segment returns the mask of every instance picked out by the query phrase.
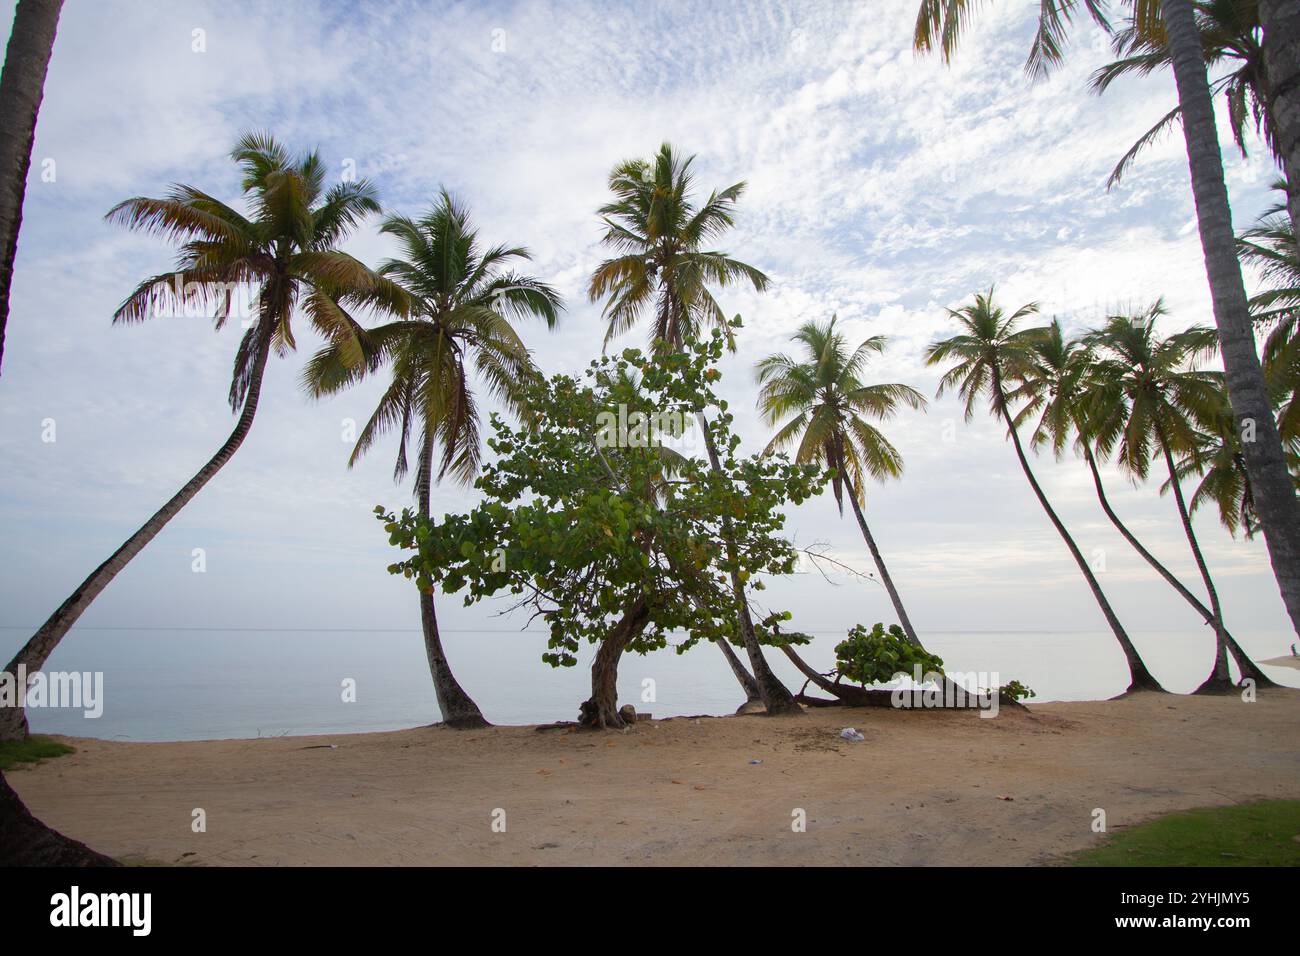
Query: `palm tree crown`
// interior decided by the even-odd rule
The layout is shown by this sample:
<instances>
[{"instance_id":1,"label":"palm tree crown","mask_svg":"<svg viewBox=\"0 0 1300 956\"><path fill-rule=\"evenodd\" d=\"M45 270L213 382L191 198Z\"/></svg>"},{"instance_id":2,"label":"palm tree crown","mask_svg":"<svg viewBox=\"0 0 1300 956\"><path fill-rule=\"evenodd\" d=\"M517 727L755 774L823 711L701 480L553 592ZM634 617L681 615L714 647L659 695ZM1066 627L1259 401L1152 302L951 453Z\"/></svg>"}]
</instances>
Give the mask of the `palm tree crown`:
<instances>
[{"instance_id":1,"label":"palm tree crown","mask_svg":"<svg viewBox=\"0 0 1300 956\"><path fill-rule=\"evenodd\" d=\"M1223 373L1190 368L1195 357L1211 353L1218 344L1214 330L1200 326L1161 339L1156 332L1156 321L1167 313L1160 301L1136 316L1112 316L1102 328L1086 335L1086 341L1101 352L1096 361L1092 404L1094 441L1103 455L1115 450L1118 462L1136 478L1146 479L1151 459L1161 454L1164 444L1174 453L1187 453L1197 448L1198 425L1209 427L1222 412Z\"/></svg>"},{"instance_id":2,"label":"palm tree crown","mask_svg":"<svg viewBox=\"0 0 1300 956\"><path fill-rule=\"evenodd\" d=\"M694 178L690 168L694 157L680 158L666 142L651 162L632 160L622 162L610 173L609 186L615 198L598 210L606 229L601 242L618 253L600 264L591 277L588 291L591 302L609 296L602 314L608 324L605 343L636 325L646 311L654 309L653 341L675 346L698 337L701 330L711 325L723 328L731 342L731 330L723 312L707 286L711 283L721 286L747 279L760 292L769 280L760 270L705 246L732 226L735 203L745 188L743 181L713 193L698 207L692 197Z\"/></svg>"},{"instance_id":3,"label":"palm tree crown","mask_svg":"<svg viewBox=\"0 0 1300 956\"><path fill-rule=\"evenodd\" d=\"M193 186L177 185L162 199L137 197L120 203L107 214L108 220L181 242L174 273L144 279L115 312L114 322L136 322L178 306L213 307L218 330L229 320L235 286L255 286L258 315L245 334L237 352L229 400L235 410L243 405L260 352L272 348L281 356L297 346L291 322L295 307L301 306L313 328L336 345L348 363L360 361L359 328L341 303L388 302L394 293L392 285L336 246L364 216L381 211L372 186L366 181L342 182L325 189L326 168L317 151L294 158L268 134L254 133L243 136L231 154L243 171L242 185L249 210L248 217Z\"/></svg>"},{"instance_id":4,"label":"palm tree crown","mask_svg":"<svg viewBox=\"0 0 1300 956\"><path fill-rule=\"evenodd\" d=\"M976 293L973 304L948 312L964 329L960 334L929 346L926 355L926 365L935 365L950 361L956 362L941 378L936 398L955 388L964 402L964 417L968 422L973 418L980 399L987 396L991 412L997 416L1010 415L1006 403L1007 385L1029 373L1034 363L1034 344L1042 337L1043 331L1037 328L1017 330L1020 321L1038 312L1037 303L1027 303L1008 316L993 300L992 288L986 293Z\"/></svg>"},{"instance_id":5,"label":"palm tree crown","mask_svg":"<svg viewBox=\"0 0 1300 956\"><path fill-rule=\"evenodd\" d=\"M871 356L882 352L887 338L872 335L851 351L842 332L836 328L837 319L834 315L827 323L807 322L792 336L803 348L799 358L780 353L762 360L756 369L760 385L759 406L769 424L775 425L790 416L767 445L768 454L798 443L795 461L825 463L837 470L832 485L842 511L842 487L846 478L852 493L862 499L864 474L880 480L899 477L904 467L900 453L867 417L882 421L892 416L903 405L918 410L927 402L916 389L900 384L866 384L862 378Z\"/></svg>"},{"instance_id":6,"label":"palm tree crown","mask_svg":"<svg viewBox=\"0 0 1300 956\"><path fill-rule=\"evenodd\" d=\"M390 215L380 229L398 239L403 257L386 261L377 271L396 284L395 309L403 317L364 333L365 365L349 365L341 348L331 345L313 358L304 374L304 386L314 395L338 391L386 363L393 369L391 383L359 436L348 464L353 464L384 434L396 428L399 438L394 478L401 479L408 469L407 445L414 425L420 427L420 448L441 446L437 479L450 474L466 485L477 472L481 458L478 406L470 384L471 366L495 397L517 412L519 387L537 373L530 356L511 321L536 316L554 329L562 303L550 285L507 269L512 262L531 258L526 248L500 245L483 248L463 206L444 189L434 207L420 220ZM433 467L432 456L419 456L417 482L433 479L422 470Z\"/></svg>"}]
</instances>

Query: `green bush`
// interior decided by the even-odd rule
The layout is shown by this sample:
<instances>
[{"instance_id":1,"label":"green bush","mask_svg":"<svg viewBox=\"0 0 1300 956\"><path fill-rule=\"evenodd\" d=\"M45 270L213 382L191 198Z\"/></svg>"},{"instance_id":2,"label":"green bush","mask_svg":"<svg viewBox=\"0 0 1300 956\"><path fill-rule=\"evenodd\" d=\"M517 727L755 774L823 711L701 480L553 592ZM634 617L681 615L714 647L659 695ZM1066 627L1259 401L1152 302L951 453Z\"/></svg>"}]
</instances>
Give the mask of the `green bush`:
<instances>
[{"instance_id":1,"label":"green bush","mask_svg":"<svg viewBox=\"0 0 1300 956\"><path fill-rule=\"evenodd\" d=\"M911 678L919 665L921 675L929 673L943 674L943 660L911 643L897 623L886 629L884 623L876 623L869 632L863 625L855 625L848 633L848 638L835 648L839 675L864 685L888 682L900 674Z\"/></svg>"}]
</instances>

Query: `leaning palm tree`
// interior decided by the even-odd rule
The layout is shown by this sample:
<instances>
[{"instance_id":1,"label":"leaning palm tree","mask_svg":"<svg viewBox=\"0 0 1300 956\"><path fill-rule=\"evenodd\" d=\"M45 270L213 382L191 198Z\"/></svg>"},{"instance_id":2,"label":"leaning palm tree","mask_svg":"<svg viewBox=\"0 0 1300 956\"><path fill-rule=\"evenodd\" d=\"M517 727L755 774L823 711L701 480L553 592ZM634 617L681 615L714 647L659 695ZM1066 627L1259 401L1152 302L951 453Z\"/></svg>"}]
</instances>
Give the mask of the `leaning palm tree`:
<instances>
[{"instance_id":1,"label":"leaning palm tree","mask_svg":"<svg viewBox=\"0 0 1300 956\"><path fill-rule=\"evenodd\" d=\"M609 187L615 198L598 210L606 230L601 241L618 254L596 266L587 291L592 302L606 299L602 314L607 324L605 342L634 327L648 315L652 318L651 346L657 351L681 350L707 327L721 328L734 349L732 328L708 286L747 282L760 292L769 280L760 270L706 246L733 225L735 204L746 186L742 181L712 194L697 206L693 193L692 157L682 158L665 142L651 162L637 159L620 162L609 175ZM762 701L769 714L802 712L792 694L773 673L762 654L742 582L734 569L730 578L737 607L739 629ZM721 472L721 462L707 422L701 414L699 422L712 469ZM734 565L734 542L724 526L724 539ZM736 670L725 641L717 643Z\"/></svg>"},{"instance_id":2,"label":"leaning palm tree","mask_svg":"<svg viewBox=\"0 0 1300 956\"><path fill-rule=\"evenodd\" d=\"M1114 527L1142 558L1213 628L1216 617L1135 535L1115 512L1108 498L1093 445L1094 409L1112 398L1114 386L1096 367L1092 350L1079 341L1066 339L1059 321L1054 319L1041 339L1033 343L1033 358L1029 371L1011 397L1025 402L1015 419L1018 426L1038 416L1031 440L1033 447L1049 446L1059 461L1073 436L1074 446L1088 466L1101 508ZM1238 454L1235 464L1235 481L1212 480L1208 474L1190 503L1193 512L1211 487L1223 494L1229 484L1239 492L1237 501L1245 511L1240 485L1245 473ZM1244 676L1255 679L1257 686L1276 686L1251 661L1225 628L1224 633L1228 646ZM1198 456L1193 464L1179 463L1180 476L1203 464ZM1231 434L1231 422L1225 408L1220 420Z\"/></svg>"},{"instance_id":3,"label":"leaning palm tree","mask_svg":"<svg viewBox=\"0 0 1300 956\"><path fill-rule=\"evenodd\" d=\"M1161 339L1155 331L1156 321L1168 313L1159 302L1135 316L1111 316L1103 327L1088 334L1086 341L1100 352L1094 367L1097 380L1107 384L1095 391L1091 428L1094 444L1104 452L1114 449L1118 463L1137 480L1146 480L1152 459L1162 457L1183 528L1207 593L1216 636L1215 662L1211 675L1195 692L1226 692L1232 689L1228 666L1227 637L1219 597L1194 530L1178 476L1175 454L1191 452L1198 446L1198 426L1206 426L1221 415L1222 374L1191 367L1195 357L1213 350L1216 336L1209 328L1195 328Z\"/></svg>"},{"instance_id":4,"label":"leaning palm tree","mask_svg":"<svg viewBox=\"0 0 1300 956\"><path fill-rule=\"evenodd\" d=\"M0 176L4 176L4 187L0 189L0 362L3 358L5 332L9 313L11 283L34 134L63 0L18 0L0 81Z\"/></svg>"},{"instance_id":5,"label":"leaning palm tree","mask_svg":"<svg viewBox=\"0 0 1300 956\"><path fill-rule=\"evenodd\" d=\"M1234 422L1254 428L1254 440L1242 446L1256 496L1256 504L1278 587L1294 628L1300 633L1300 507L1271 410L1269 395L1254 340L1240 264L1236 256L1230 209L1208 75L1192 0L1124 0L1136 28L1149 37L1163 31L1174 71L1201 241ZM1295 68L1294 39L1300 35L1300 20L1287 0L1261 0L1260 20L1265 29L1264 52L1278 140L1291 178L1290 210L1294 221L1300 214L1300 108L1300 86L1285 65ZM1082 10L1105 29L1110 30L1104 0L1040 0L1039 27L1025 68L1031 75L1040 76L1062 60L1071 20ZM916 50L939 48L949 60L979 0L921 0L914 38Z\"/></svg>"},{"instance_id":6,"label":"leaning palm tree","mask_svg":"<svg viewBox=\"0 0 1300 956\"><path fill-rule=\"evenodd\" d=\"M38 669L97 595L223 467L247 437L257 409L264 373L272 351L282 355L296 347L291 321L299 309L318 333L334 341L351 362L361 360L357 325L345 310L346 302L383 302L391 300L392 285L336 246L362 217L380 210L372 188L365 180L325 187L326 168L316 152L295 159L267 134L249 134L241 139L231 155L242 170L247 216L193 186L178 185L164 198L134 198L120 203L107 214L108 220L181 243L174 273L145 278L117 309L113 322L130 323L195 307L213 309L218 330L228 321L241 287L255 287L256 313L237 350L228 401L238 416L235 428L216 454L156 513L84 581L20 649L5 670L12 674L23 664L29 673ZM27 724L21 707L0 712L0 739L26 735Z\"/></svg>"},{"instance_id":7,"label":"leaning palm tree","mask_svg":"<svg viewBox=\"0 0 1300 956\"><path fill-rule=\"evenodd\" d=\"M366 362L350 363L344 344L332 343L312 358L304 374L304 387L315 397L336 392L387 365L392 380L360 434L349 460L349 468L386 433L396 430L399 445L393 477L400 482L408 472L407 447L414 431L416 439L415 489L420 516L429 519L431 484L448 476L467 486L480 468L479 410L471 382L476 373L491 395L519 412L518 389L538 373L512 322L535 316L554 328L561 305L559 296L547 283L509 271L511 263L531 258L526 248L501 246L482 248L465 208L444 189L434 207L418 221L402 216L388 216L380 230L398 239L403 258L387 260L378 271L399 286L398 320L367 331L362 341ZM458 729L488 726L479 708L454 677L441 642L432 590L420 587L419 600L426 653L443 722Z\"/></svg>"},{"instance_id":8,"label":"leaning palm tree","mask_svg":"<svg viewBox=\"0 0 1300 956\"><path fill-rule=\"evenodd\" d=\"M1020 464L1034 494L1073 557L1127 660L1131 678L1125 690L1164 690L1142 660L1104 594L1084 556L1051 505L1033 473L1023 447L1009 403L1010 393L1033 371L1034 345L1045 337L1044 328L1017 329L1020 322L1039 311L1035 303L1024 305L1008 316L993 300L992 288L987 294L976 294L973 304L948 312L961 325L962 333L931 345L925 354L928 366L953 362L941 378L937 397L954 388L964 401L964 418L970 422L981 399L987 399L991 413L1004 421Z\"/></svg>"},{"instance_id":9,"label":"leaning palm tree","mask_svg":"<svg viewBox=\"0 0 1300 956\"><path fill-rule=\"evenodd\" d=\"M766 454L796 445L795 461L827 464L834 472L832 487L842 515L845 485L853 512L905 634L913 644L922 645L863 514L861 504L867 475L878 480L901 477L904 462L899 452L867 417L882 421L891 417L903 406L919 410L926 402L918 391L902 384L867 384L862 378L871 355L883 353L887 337L870 336L851 352L834 316L826 323L806 322L791 338L803 348L798 358L777 353L759 362L756 371L761 387L757 404L771 426L781 425L765 450Z\"/></svg>"}]
</instances>

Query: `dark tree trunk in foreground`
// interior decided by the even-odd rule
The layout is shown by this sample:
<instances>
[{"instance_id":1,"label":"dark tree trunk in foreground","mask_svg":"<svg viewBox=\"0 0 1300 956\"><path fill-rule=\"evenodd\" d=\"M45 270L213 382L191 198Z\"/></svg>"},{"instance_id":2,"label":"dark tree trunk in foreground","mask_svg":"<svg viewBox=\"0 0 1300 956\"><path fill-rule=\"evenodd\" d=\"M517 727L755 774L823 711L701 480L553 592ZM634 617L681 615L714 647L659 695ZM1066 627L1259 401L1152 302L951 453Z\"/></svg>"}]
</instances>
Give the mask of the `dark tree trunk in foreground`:
<instances>
[{"instance_id":1,"label":"dark tree trunk in foreground","mask_svg":"<svg viewBox=\"0 0 1300 956\"><path fill-rule=\"evenodd\" d=\"M601 729L618 729L625 726L617 705L617 675L619 661L628 644L641 633L649 619L649 611L644 599L638 599L629 609L600 644L591 670L592 697L581 705L581 724Z\"/></svg>"},{"instance_id":2,"label":"dark tree trunk in foreground","mask_svg":"<svg viewBox=\"0 0 1300 956\"><path fill-rule=\"evenodd\" d=\"M1173 457L1162 435L1158 435L1162 451L1169 472L1172 489L1183 527L1197 567L1209 596L1212 622L1216 637L1214 664L1210 675L1193 693L1227 693L1233 690L1228 664L1226 632L1223 623L1222 610L1218 595L1197 540L1178 478Z\"/></svg>"},{"instance_id":3,"label":"dark tree trunk in foreground","mask_svg":"<svg viewBox=\"0 0 1300 956\"><path fill-rule=\"evenodd\" d=\"M0 771L0 866L110 867L119 865L116 861L94 851L79 842L52 830L32 815Z\"/></svg>"},{"instance_id":4,"label":"dark tree trunk in foreground","mask_svg":"<svg viewBox=\"0 0 1300 956\"><path fill-rule=\"evenodd\" d=\"M1178 90L1198 222L1229 397L1255 499L1255 504L1283 601L1296 631L1300 634L1300 512L1259 363L1236 246L1217 132L1201 44L1190 0L1162 0L1162 12ZM1290 7L1292 16L1284 18L1283 28L1294 16L1295 0L1286 0L1278 5ZM1271 89L1275 102L1288 91ZM1288 115L1284 108L1280 119L1274 112L1275 122L1281 123Z\"/></svg>"},{"instance_id":5,"label":"dark tree trunk in foreground","mask_svg":"<svg viewBox=\"0 0 1300 956\"><path fill-rule=\"evenodd\" d=\"M18 0L0 82L0 364L3 360L5 334L10 308L10 291L37 117L43 96L43 89L63 0Z\"/></svg>"},{"instance_id":6,"label":"dark tree trunk in foreground","mask_svg":"<svg viewBox=\"0 0 1300 956\"><path fill-rule=\"evenodd\" d=\"M459 684L451 669L441 642L432 592L420 589L419 595L422 629L426 652L443 725L457 729L474 729L490 726L478 706ZM426 436L421 448L421 460L417 477L417 492L419 512L424 519L429 520L433 450L432 436Z\"/></svg>"},{"instance_id":7,"label":"dark tree trunk in foreground","mask_svg":"<svg viewBox=\"0 0 1300 956\"><path fill-rule=\"evenodd\" d=\"M760 697L769 715L789 713L802 714L802 708L768 665L758 642L743 585L737 571L733 570L730 575L733 595L736 603L741 634ZM717 474L722 474L721 462L704 416L701 412L698 418L712 470ZM736 557L735 539L729 521L723 524L723 536L729 560L734 564Z\"/></svg>"},{"instance_id":8,"label":"dark tree trunk in foreground","mask_svg":"<svg viewBox=\"0 0 1300 956\"><path fill-rule=\"evenodd\" d=\"M993 375L993 386L998 409L1006 424L1019 462L1036 497L1075 560L1108 624L1124 652L1130 672L1130 680L1125 692L1140 690L1164 691L1165 690L1148 670L1105 596L1090 567L1063 523L1053 509L1033 474L1007 406L1000 375L995 367Z\"/></svg>"},{"instance_id":9,"label":"dark tree trunk in foreground","mask_svg":"<svg viewBox=\"0 0 1300 956\"><path fill-rule=\"evenodd\" d=\"M1258 13L1263 32L1263 55L1268 87L1269 109L1274 139L1281 158L1288 185L1288 210L1295 236L1300 236L1300 5L1293 0L1258 0Z\"/></svg>"},{"instance_id":10,"label":"dark tree trunk in foreground","mask_svg":"<svg viewBox=\"0 0 1300 956\"><path fill-rule=\"evenodd\" d=\"M1113 510L1106 495L1098 467L1089 446L1084 443L1084 455L1091 472L1098 498L1103 510L1112 524L1131 546L1202 617L1208 625L1214 626L1214 615L1202 602L1183 585L1181 581L1150 552L1132 533ZM1279 687L1259 669L1225 628L1223 632L1228 648L1244 677L1254 680L1257 687Z\"/></svg>"},{"instance_id":11,"label":"dark tree trunk in foreground","mask_svg":"<svg viewBox=\"0 0 1300 956\"><path fill-rule=\"evenodd\" d=\"M234 430L212 459L174 496L81 584L16 654L4 670L16 675L19 664L24 664L29 677L42 667L59 642L85 610L113 579L220 470L245 440L256 414L265 369L270 353L270 336L274 326L268 322L259 344L244 405ZM22 739L29 732L23 707L0 708L0 739Z\"/></svg>"},{"instance_id":12,"label":"dark tree trunk in foreground","mask_svg":"<svg viewBox=\"0 0 1300 956\"><path fill-rule=\"evenodd\" d=\"M919 648L923 646L916 633L879 550L866 522L855 493L850 484L845 481L850 503L860 529L899 620L900 625L911 643ZM848 478L841 456L837 453L834 466L842 477Z\"/></svg>"}]
</instances>

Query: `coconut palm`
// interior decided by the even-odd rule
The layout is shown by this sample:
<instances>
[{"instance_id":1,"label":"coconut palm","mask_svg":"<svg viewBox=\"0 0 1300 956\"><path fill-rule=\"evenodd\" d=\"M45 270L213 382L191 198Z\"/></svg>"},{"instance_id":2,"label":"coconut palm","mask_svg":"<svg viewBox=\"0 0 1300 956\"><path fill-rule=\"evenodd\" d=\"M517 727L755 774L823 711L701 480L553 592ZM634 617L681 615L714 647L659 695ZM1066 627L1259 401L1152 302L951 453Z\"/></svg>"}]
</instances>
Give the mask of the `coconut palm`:
<instances>
[{"instance_id":1,"label":"coconut palm","mask_svg":"<svg viewBox=\"0 0 1300 956\"><path fill-rule=\"evenodd\" d=\"M845 485L853 512L905 634L913 644L921 644L861 509L866 477L882 480L901 477L904 463L898 451L868 418L883 422L904 406L919 410L927 404L919 392L903 384L868 384L862 379L871 356L884 352L886 336L870 336L851 352L834 315L827 323L807 322L791 338L802 347L799 357L776 353L758 363L756 370L761 387L757 402L769 425L781 425L765 450L766 454L796 445L795 461L823 463L833 469L832 487L842 515Z\"/></svg>"},{"instance_id":2,"label":"coconut palm","mask_svg":"<svg viewBox=\"0 0 1300 956\"><path fill-rule=\"evenodd\" d=\"M63 0L18 0L0 81L0 174L7 184L0 191L0 363L3 359L5 333L10 305L10 291L35 127Z\"/></svg>"},{"instance_id":3,"label":"coconut palm","mask_svg":"<svg viewBox=\"0 0 1300 956\"><path fill-rule=\"evenodd\" d=\"M1192 0L1123 0L1136 28L1151 37L1163 31L1175 79L1202 246L1228 391L1236 426L1253 428L1255 440L1242 445L1278 587L1294 627L1300 634L1300 507L1271 410L1270 397L1255 346L1240 263L1237 258L1209 80ZM1261 0L1260 20L1265 30L1264 52L1277 135L1291 179L1290 211L1294 220L1300 210L1300 83L1294 82L1298 66L1294 39L1300 35L1300 22L1291 3ZM1071 21L1085 11L1097 25L1110 30L1104 0L1040 0L1039 27L1025 68L1038 77L1061 61ZM940 49L949 60L978 0L921 0L913 43L917 50Z\"/></svg>"},{"instance_id":4,"label":"coconut palm","mask_svg":"<svg viewBox=\"0 0 1300 956\"><path fill-rule=\"evenodd\" d=\"M131 323L196 307L213 309L218 330L230 319L239 287L255 287L256 313L236 352L229 403L238 416L234 430L212 458L182 488L74 591L18 652L5 670L12 674L21 663L30 673L38 669L91 602L112 580L217 473L241 445L252 426L269 357L274 352L282 355L296 347L291 319L300 311L316 331L334 342L350 361L361 359L356 324L344 308L349 301L381 303L390 299L393 285L335 247L362 217L380 210L372 187L364 180L326 187L326 168L316 152L295 159L268 134L246 134L230 154L242 170L247 216L193 186L178 185L164 198L133 198L116 205L107 215L109 221L180 242L175 272L147 278L126 298L114 315L114 323ZM26 723L21 708L0 713L0 738L26 735Z\"/></svg>"},{"instance_id":5,"label":"coconut palm","mask_svg":"<svg viewBox=\"0 0 1300 956\"><path fill-rule=\"evenodd\" d=\"M1023 320L1038 313L1038 306L1031 302L1008 315L994 301L992 288L985 294L976 294L973 304L948 312L961 326L962 333L929 346L925 357L928 365L952 363L940 380L937 398L954 389L964 402L965 420L971 421L981 401L987 400L990 413L1004 421L1023 472L1035 495L1078 566L1128 662L1130 677L1126 690L1164 690L1145 665L1104 594L1084 556L1051 505L1033 473L1023 447L1009 403L1010 394L1032 373L1035 355L1034 346L1043 339L1047 331L1041 328L1017 329Z\"/></svg>"},{"instance_id":6,"label":"coconut palm","mask_svg":"<svg viewBox=\"0 0 1300 956\"><path fill-rule=\"evenodd\" d=\"M407 448L414 430L416 441L415 489L420 516L429 519L431 484L449 475L462 485L470 484L480 465L479 411L471 380L476 374L491 395L517 412L519 388L538 373L512 322L535 316L554 329L562 303L554 289L537 279L510 271L511 264L532 258L524 247L482 247L465 208L444 189L432 209L418 221L394 215L382 222L381 231L397 238L403 258L387 260L377 271L400 287L399 320L368 330L363 340L366 362L350 364L343 346L330 344L312 359L304 374L304 386L314 397L336 392L387 366L392 380L358 438L349 460L349 468L386 433L396 431L398 448L393 478L400 482L408 472ZM477 705L456 680L442 646L431 589L420 588L419 597L425 647L443 723L459 729L488 725Z\"/></svg>"},{"instance_id":7,"label":"coconut palm","mask_svg":"<svg viewBox=\"0 0 1300 956\"><path fill-rule=\"evenodd\" d=\"M1300 234L1300 8L1291 0L1257 0L1258 18L1263 31L1263 58L1272 107L1271 114L1274 124L1274 133L1287 186L1287 208L1293 235Z\"/></svg>"},{"instance_id":8,"label":"coconut palm","mask_svg":"<svg viewBox=\"0 0 1300 956\"><path fill-rule=\"evenodd\" d=\"M1015 419L1018 426L1037 418L1031 441L1034 448L1049 446L1058 461L1073 436L1074 446L1088 465L1098 499L1110 522L1139 555L1212 627L1215 623L1214 614L1174 574L1147 549L1117 515L1107 497L1094 448L1092 410L1100 404L1103 408L1113 396L1115 385L1096 369L1093 352L1076 340L1066 339L1059 321L1054 319L1043 337L1032 344L1034 355L1029 372L1010 398L1025 401ZM1228 646L1244 676L1252 677L1260 687L1274 685L1250 660L1224 628ZM1194 513L1203 490L1219 484L1208 477L1190 503ZM1231 421L1225 398L1224 416L1216 419L1231 432ZM1196 466L1179 464L1180 477ZM1235 472L1238 483L1245 474L1243 464ZM1208 449L1209 436L1198 436L1206 441Z\"/></svg>"},{"instance_id":9,"label":"coconut palm","mask_svg":"<svg viewBox=\"0 0 1300 956\"><path fill-rule=\"evenodd\" d=\"M1193 452L1198 444L1198 426L1206 426L1221 415L1222 373L1192 368L1193 359L1213 349L1215 337L1211 329L1195 328L1160 339L1154 325L1167 313L1160 301L1135 316L1111 316L1102 328L1087 334L1086 341L1100 352L1094 366L1096 378L1106 386L1097 389L1091 411L1091 431L1095 445L1104 452L1114 450L1118 463L1137 480L1147 479L1153 458L1163 458L1181 521L1198 570L1208 593L1216 636L1214 671L1196 692L1227 691L1232 687L1228 669L1227 636L1218 594L1197 539L1177 473L1175 454Z\"/></svg>"},{"instance_id":10,"label":"coconut palm","mask_svg":"<svg viewBox=\"0 0 1300 956\"><path fill-rule=\"evenodd\" d=\"M1256 324L1270 325L1289 316L1294 317L1300 312L1300 252L1297 248L1296 235L1286 211L1285 201L1287 185L1286 180L1276 180L1271 188L1283 194L1281 200L1265 210L1252 227L1244 231L1238 238L1238 251L1242 262L1255 268L1264 287L1248 300Z\"/></svg>"},{"instance_id":11,"label":"coconut palm","mask_svg":"<svg viewBox=\"0 0 1300 956\"><path fill-rule=\"evenodd\" d=\"M602 314L607 324L605 343L651 316L651 345L656 351L681 350L708 327L721 328L734 349L733 330L709 287L747 281L757 292L765 289L768 279L759 269L705 247L733 225L735 204L745 188L743 181L711 193L702 204L695 203L692 157L682 158L665 142L651 162L637 159L620 162L609 175L609 187L615 199L597 210L606 229L601 241L618 254L597 266L588 285L590 301L605 300ZM766 712L802 712L798 704L767 664L758 641L742 581L733 569L730 580L737 605L739 629ZM722 466L707 423L701 414L699 421L711 466L718 473ZM734 558L734 543L724 529L724 539ZM730 650L723 642L717 642L725 654Z\"/></svg>"},{"instance_id":12,"label":"coconut palm","mask_svg":"<svg viewBox=\"0 0 1300 956\"><path fill-rule=\"evenodd\" d=\"M722 328L731 343L732 329L708 286L711 282L722 288L734 282L748 282L759 292L767 286L767 277L759 270L720 252L704 248L733 225L735 204L746 188L743 181L713 193L698 207L694 199L693 156L682 158L665 142L651 162L637 159L620 162L609 175L609 187L616 199L597 210L606 229L601 242L620 253L598 265L589 282L589 297L594 303L605 297L606 342L636 326L649 310L653 315L651 343L657 348L679 348L709 326Z\"/></svg>"},{"instance_id":13,"label":"coconut palm","mask_svg":"<svg viewBox=\"0 0 1300 956\"><path fill-rule=\"evenodd\" d=\"M1243 156L1248 156L1247 138L1251 127L1279 155L1268 111L1268 91L1256 0L1195 0L1194 13L1207 70L1226 66L1232 69L1209 84L1212 96L1222 95L1226 103L1233 137ZM1112 47L1118 59L1098 69L1091 78L1091 89L1100 95L1116 80L1131 75L1146 76L1170 66L1171 56L1163 25L1157 22L1154 28L1130 17L1127 26L1114 32ZM1137 156L1181 119L1182 106L1175 106L1136 142L1115 167L1107 181L1108 188L1118 182Z\"/></svg>"}]
</instances>

